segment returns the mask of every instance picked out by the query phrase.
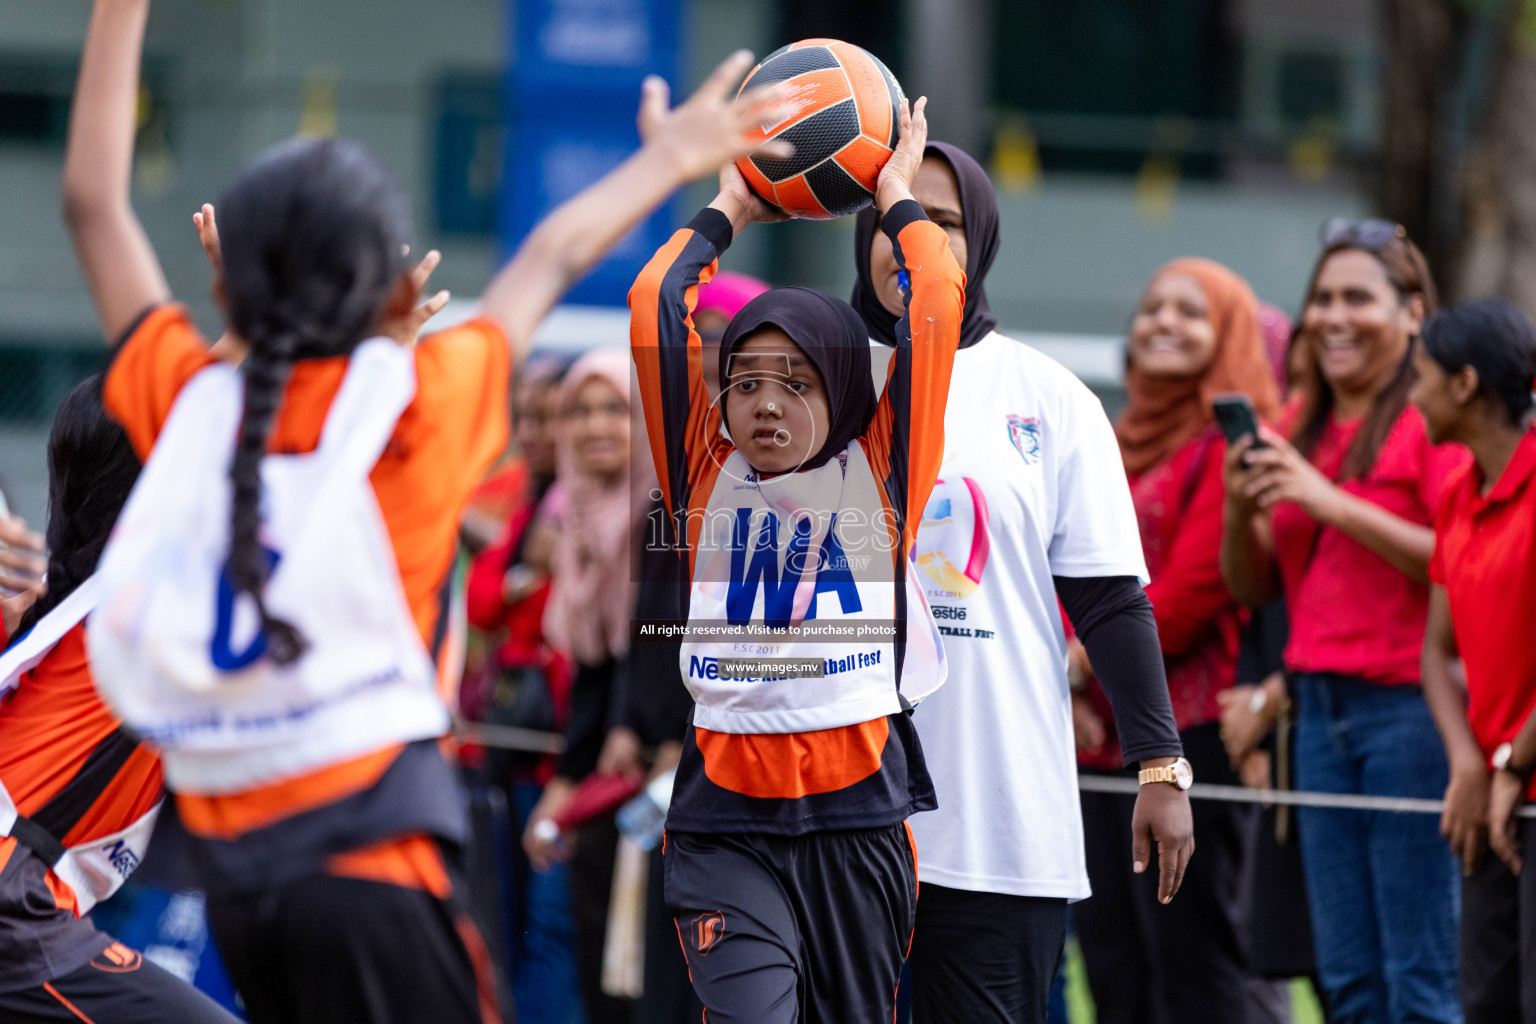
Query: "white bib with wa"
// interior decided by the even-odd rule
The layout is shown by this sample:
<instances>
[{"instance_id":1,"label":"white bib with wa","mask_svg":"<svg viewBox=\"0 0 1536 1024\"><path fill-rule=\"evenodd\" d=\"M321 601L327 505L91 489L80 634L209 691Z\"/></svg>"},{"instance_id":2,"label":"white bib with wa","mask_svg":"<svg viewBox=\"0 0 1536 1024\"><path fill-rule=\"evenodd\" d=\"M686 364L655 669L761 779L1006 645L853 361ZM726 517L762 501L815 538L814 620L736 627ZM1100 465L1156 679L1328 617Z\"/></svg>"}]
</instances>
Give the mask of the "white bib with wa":
<instances>
[{"instance_id":1,"label":"white bib with wa","mask_svg":"<svg viewBox=\"0 0 1536 1024\"><path fill-rule=\"evenodd\" d=\"M237 369L222 364L204 369L184 386L104 552L98 572L100 600L87 632L93 671L101 694L130 727L162 749L169 788L212 795L244 791L398 743L442 735L449 725L433 666L408 607L390 541L369 477L416 388L412 351L380 337L357 346L325 421L317 450L305 455L267 455L262 461L262 542L272 565L263 597L270 615L295 624L309 645L297 662L281 667L268 658L254 603L247 595L236 598L224 570L228 557L231 490L228 473L241 414L243 381Z\"/></svg>"},{"instance_id":2,"label":"white bib with wa","mask_svg":"<svg viewBox=\"0 0 1536 1024\"><path fill-rule=\"evenodd\" d=\"M905 583L896 583L893 549L900 534L861 444L856 442L819 468L762 480L738 451L727 456L699 524L689 524L695 554L689 608L690 639L681 645L680 669L696 704L693 724L714 731L734 733L783 733L821 730L861 723L899 711L934 692L946 678L943 651L927 600L912 578L917 567L905 561ZM777 676L785 658L815 664L814 675ZM906 643L899 672L893 627L897 619L905 620ZM788 643L776 631L792 624L811 636ZM897 586L905 598L898 608Z\"/></svg>"}]
</instances>

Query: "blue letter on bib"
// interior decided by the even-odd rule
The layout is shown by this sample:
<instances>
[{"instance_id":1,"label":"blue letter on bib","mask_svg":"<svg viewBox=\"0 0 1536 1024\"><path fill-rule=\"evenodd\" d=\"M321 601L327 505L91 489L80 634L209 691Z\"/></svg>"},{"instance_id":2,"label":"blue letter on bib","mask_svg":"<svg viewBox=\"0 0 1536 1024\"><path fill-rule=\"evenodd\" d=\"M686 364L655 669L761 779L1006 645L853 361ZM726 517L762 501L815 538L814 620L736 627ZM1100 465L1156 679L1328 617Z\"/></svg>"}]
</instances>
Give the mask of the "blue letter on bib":
<instances>
[{"instance_id":1,"label":"blue letter on bib","mask_svg":"<svg viewBox=\"0 0 1536 1024\"><path fill-rule=\"evenodd\" d=\"M234 652L231 648L235 599L235 592L226 568L220 572L217 587L215 630L210 642L210 659L215 668L223 672L233 672L246 668L262 657L266 651L267 641L265 630L260 630L243 652ZM268 561L268 576L274 570L280 558L277 552L264 548Z\"/></svg>"}]
</instances>

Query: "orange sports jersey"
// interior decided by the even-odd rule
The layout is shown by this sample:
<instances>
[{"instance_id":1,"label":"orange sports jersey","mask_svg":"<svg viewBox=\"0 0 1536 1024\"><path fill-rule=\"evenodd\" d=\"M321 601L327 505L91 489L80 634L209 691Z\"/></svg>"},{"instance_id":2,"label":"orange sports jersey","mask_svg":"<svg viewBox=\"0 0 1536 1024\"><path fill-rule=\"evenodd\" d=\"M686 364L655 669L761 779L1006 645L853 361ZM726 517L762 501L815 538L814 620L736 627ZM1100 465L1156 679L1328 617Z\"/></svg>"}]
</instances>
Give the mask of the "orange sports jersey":
<instances>
[{"instance_id":1,"label":"orange sports jersey","mask_svg":"<svg viewBox=\"0 0 1536 1024\"><path fill-rule=\"evenodd\" d=\"M82 624L73 627L33 669L22 676L15 691L0 700L0 782L22 816L33 817L62 795L72 783L83 783L93 767L108 763L118 766L93 801L69 811L73 822L60 840L69 848L114 835L146 816L162 798L162 777L159 759L151 749L120 731L120 722L98 696L90 673ZM49 887L60 907L75 909L74 894L50 872ZM9 859L17 844L13 838L0 839L0 866ZM120 748L109 758L110 748Z\"/></svg>"},{"instance_id":2,"label":"orange sports jersey","mask_svg":"<svg viewBox=\"0 0 1536 1024\"><path fill-rule=\"evenodd\" d=\"M407 599L425 641L432 647L441 612L439 595L456 553L458 523L464 506L508 441L507 392L511 370L509 344L496 322L485 317L424 338L416 348L417 393L370 477L393 546ZM127 338L115 356L104 385L104 406L124 427L140 458L146 460L182 386L199 370L216 361L182 307L167 304L152 311ZM299 455L313 450L346 368L345 356L296 362L269 443L270 452Z\"/></svg>"},{"instance_id":3,"label":"orange sports jersey","mask_svg":"<svg viewBox=\"0 0 1536 1024\"><path fill-rule=\"evenodd\" d=\"M808 725L779 723L814 718L818 709L773 705L749 728L722 728L714 723L758 713L732 692L719 699L723 714L707 705L714 657L693 657L686 641L682 652L690 667L685 678L696 698L695 725L687 732L668 825L677 831L760 831L794 834L825 828L859 828L890 824L932 804L932 788L910 720L898 710L903 652L864 656L857 664L890 681L858 705L880 706L865 719ZM691 577L700 572L703 525L749 501L757 477L731 462L736 447L721 432L722 406L710 401L704 381L702 344L691 320L699 285L709 282L733 235L724 215L706 209L658 251L630 291L631 337L650 443L663 496L688 557ZM893 540L884 579L854 580L866 608L881 586L894 591L894 620L906 620L905 570L922 511L936 480L943 452L943 420L964 302L964 274L948 251L945 233L927 220L917 203L901 203L885 217L899 263L913 275L911 314L898 325L903 338L872 421L853 445L872 479L866 516L887 515ZM695 580L690 599L690 622L700 617L700 593L725 592L719 580ZM821 688L834 717L855 702L841 688ZM841 501L854 492L856 458L843 459Z\"/></svg>"},{"instance_id":4,"label":"orange sports jersey","mask_svg":"<svg viewBox=\"0 0 1536 1024\"><path fill-rule=\"evenodd\" d=\"M508 441L507 397L511 371L510 346L498 323L483 317L423 338L415 349L417 390L370 477L393 548L406 597L423 639L432 650L444 616L442 595L455 558L459 521L466 503ZM167 304L148 313L117 350L102 391L106 410L123 425L137 453L146 460L183 384L216 360L183 308ZM189 834L212 840L231 840L373 788L406 749L399 745L250 792L221 797L177 794L177 810ZM301 455L315 449L327 414L347 369L346 356L296 362L271 434L269 452ZM413 834L342 855L327 863L331 873L395 881L437 892L443 885L441 861L432 844Z\"/></svg>"}]
</instances>

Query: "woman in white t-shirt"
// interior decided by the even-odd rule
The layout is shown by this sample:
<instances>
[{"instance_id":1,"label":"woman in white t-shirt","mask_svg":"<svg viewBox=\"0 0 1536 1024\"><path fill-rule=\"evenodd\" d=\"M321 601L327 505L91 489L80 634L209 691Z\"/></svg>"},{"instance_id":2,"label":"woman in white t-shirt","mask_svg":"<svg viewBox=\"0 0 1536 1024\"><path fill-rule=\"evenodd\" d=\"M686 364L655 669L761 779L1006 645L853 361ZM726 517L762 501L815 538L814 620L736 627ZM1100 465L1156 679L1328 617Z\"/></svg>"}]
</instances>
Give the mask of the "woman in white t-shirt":
<instances>
[{"instance_id":1,"label":"woman in white t-shirt","mask_svg":"<svg viewBox=\"0 0 1536 1024\"><path fill-rule=\"evenodd\" d=\"M1136 520L1115 437L1098 399L1063 366L996 331L982 284L1000 244L993 188L979 164L955 146L931 142L911 190L930 219L948 232L951 250L968 271L961 344L953 369L941 477L926 508L916 546L917 575L945 638L950 684L923 703L915 718L938 794L939 810L912 817L922 883L911 959L915 1017L925 1023L1032 1024L1044 1021L1046 1002L1064 944L1067 902L1088 897L1061 608L1066 607L1112 701L1126 761L1181 781L1144 787L1136 808L1132 857L1141 871L1151 867L1151 845L1159 846L1160 900L1171 900L1193 848L1187 767L1172 716L1151 606L1139 586L1146 578ZM906 285L873 209L858 218L855 255L859 278L852 299L875 340L890 344L906 302Z\"/></svg>"}]
</instances>

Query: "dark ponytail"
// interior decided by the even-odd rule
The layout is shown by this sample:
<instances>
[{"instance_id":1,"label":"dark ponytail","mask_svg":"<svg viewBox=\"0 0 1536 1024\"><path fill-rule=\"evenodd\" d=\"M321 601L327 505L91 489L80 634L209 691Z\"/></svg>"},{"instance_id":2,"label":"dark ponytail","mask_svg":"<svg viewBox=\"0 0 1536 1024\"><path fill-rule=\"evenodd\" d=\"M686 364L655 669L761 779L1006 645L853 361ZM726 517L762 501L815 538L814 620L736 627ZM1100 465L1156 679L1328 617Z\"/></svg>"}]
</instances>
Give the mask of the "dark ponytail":
<instances>
[{"instance_id":1,"label":"dark ponytail","mask_svg":"<svg viewBox=\"0 0 1536 1024\"><path fill-rule=\"evenodd\" d=\"M137 478L141 466L123 429L107 415L102 405L102 378L98 374L79 384L62 402L53 421L48 446L49 507L46 537L48 552L48 590L23 616L14 634L19 637L59 604L94 573L111 530Z\"/></svg>"},{"instance_id":2,"label":"dark ponytail","mask_svg":"<svg viewBox=\"0 0 1536 1024\"><path fill-rule=\"evenodd\" d=\"M219 215L224 261L224 295L230 327L250 348L243 365L244 407L230 472L232 487L230 549L226 571L235 593L249 595L257 605L266 639L266 654L279 664L289 664L302 654L306 641L294 625L269 616L262 597L272 558L261 543L261 463L295 360L346 355L378 326L392 289L404 271L403 245L410 234L405 196L383 166L354 142L329 139L296 141L270 149L245 170L220 200Z\"/></svg>"},{"instance_id":3,"label":"dark ponytail","mask_svg":"<svg viewBox=\"0 0 1536 1024\"><path fill-rule=\"evenodd\" d=\"M1504 299L1489 298L1467 301L1437 313L1426 322L1420 336L1426 352L1445 372L1454 374L1469 365L1477 371L1479 393L1504 411L1511 425L1518 427L1526 421L1533 404L1532 388L1536 385L1536 327L1521 309Z\"/></svg>"}]
</instances>

